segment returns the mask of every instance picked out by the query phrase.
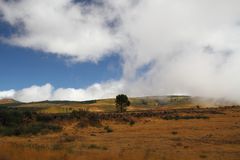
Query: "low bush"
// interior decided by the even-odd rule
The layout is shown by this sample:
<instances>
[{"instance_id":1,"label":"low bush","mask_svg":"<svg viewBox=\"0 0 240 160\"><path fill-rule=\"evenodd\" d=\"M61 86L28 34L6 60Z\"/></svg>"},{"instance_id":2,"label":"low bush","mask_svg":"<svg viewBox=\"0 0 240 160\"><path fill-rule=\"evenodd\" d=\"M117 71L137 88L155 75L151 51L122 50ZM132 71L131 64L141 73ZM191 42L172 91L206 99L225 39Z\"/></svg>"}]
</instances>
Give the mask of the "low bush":
<instances>
[{"instance_id":1,"label":"low bush","mask_svg":"<svg viewBox=\"0 0 240 160\"><path fill-rule=\"evenodd\" d=\"M2 127L0 129L0 135L7 136L11 136L28 135L35 135L40 133L43 134L51 132L58 132L62 130L62 127L57 125L50 124L38 123L34 123L36 124L20 125L20 126Z\"/></svg>"},{"instance_id":2,"label":"low bush","mask_svg":"<svg viewBox=\"0 0 240 160\"><path fill-rule=\"evenodd\" d=\"M132 126L136 123L135 122L134 120L130 120L129 123L130 126Z\"/></svg>"},{"instance_id":3,"label":"low bush","mask_svg":"<svg viewBox=\"0 0 240 160\"><path fill-rule=\"evenodd\" d=\"M199 157L203 159L207 158L207 156L202 154L199 156Z\"/></svg>"},{"instance_id":4,"label":"low bush","mask_svg":"<svg viewBox=\"0 0 240 160\"><path fill-rule=\"evenodd\" d=\"M107 147L103 146L99 146L95 144L91 144L86 148L91 149L96 149L107 150Z\"/></svg>"},{"instance_id":5,"label":"low bush","mask_svg":"<svg viewBox=\"0 0 240 160\"><path fill-rule=\"evenodd\" d=\"M66 134L63 134L60 138L59 142L63 142L64 143L68 142L72 142L76 140L76 138L77 137Z\"/></svg>"},{"instance_id":6,"label":"low bush","mask_svg":"<svg viewBox=\"0 0 240 160\"><path fill-rule=\"evenodd\" d=\"M79 111L74 110L72 111L70 117L73 118L80 119L85 117L89 117L87 116L91 113L89 111L81 109L77 110Z\"/></svg>"},{"instance_id":7,"label":"low bush","mask_svg":"<svg viewBox=\"0 0 240 160\"><path fill-rule=\"evenodd\" d=\"M179 132L175 131L170 132L174 135L179 134L177 133Z\"/></svg>"},{"instance_id":8,"label":"low bush","mask_svg":"<svg viewBox=\"0 0 240 160\"><path fill-rule=\"evenodd\" d=\"M63 145L59 143L54 144L52 146L52 150L59 150L63 149Z\"/></svg>"},{"instance_id":9,"label":"low bush","mask_svg":"<svg viewBox=\"0 0 240 160\"><path fill-rule=\"evenodd\" d=\"M187 115L183 116L177 115L169 115L161 117L166 120L178 120L183 119L187 120L194 119L209 119L209 117L204 115L199 115L191 116Z\"/></svg>"},{"instance_id":10,"label":"low bush","mask_svg":"<svg viewBox=\"0 0 240 160\"><path fill-rule=\"evenodd\" d=\"M109 133L114 131L113 130L111 127L107 126L105 126L104 129L105 130Z\"/></svg>"},{"instance_id":11,"label":"low bush","mask_svg":"<svg viewBox=\"0 0 240 160\"><path fill-rule=\"evenodd\" d=\"M78 122L77 127L80 128L85 128L89 126L89 120L87 118L83 118Z\"/></svg>"},{"instance_id":12,"label":"low bush","mask_svg":"<svg viewBox=\"0 0 240 160\"><path fill-rule=\"evenodd\" d=\"M85 110L80 110L78 111L72 111L71 116L71 118L77 118L75 119L79 120L79 122L77 126L81 128L88 127L88 126L101 127L101 122L100 124L99 116L95 113L90 112Z\"/></svg>"},{"instance_id":13,"label":"low bush","mask_svg":"<svg viewBox=\"0 0 240 160\"><path fill-rule=\"evenodd\" d=\"M18 126L22 124L24 124L29 123L33 121L36 114L36 113L28 111L11 110L3 110L1 111L0 112L0 125L9 127Z\"/></svg>"},{"instance_id":14,"label":"low bush","mask_svg":"<svg viewBox=\"0 0 240 160\"><path fill-rule=\"evenodd\" d=\"M46 114L38 114L36 117L37 122L38 121L45 122L49 122L54 120L54 116Z\"/></svg>"},{"instance_id":15,"label":"low bush","mask_svg":"<svg viewBox=\"0 0 240 160\"><path fill-rule=\"evenodd\" d=\"M92 126L99 127L101 126L101 125L98 115L94 113L92 113L88 115L89 124Z\"/></svg>"}]
</instances>

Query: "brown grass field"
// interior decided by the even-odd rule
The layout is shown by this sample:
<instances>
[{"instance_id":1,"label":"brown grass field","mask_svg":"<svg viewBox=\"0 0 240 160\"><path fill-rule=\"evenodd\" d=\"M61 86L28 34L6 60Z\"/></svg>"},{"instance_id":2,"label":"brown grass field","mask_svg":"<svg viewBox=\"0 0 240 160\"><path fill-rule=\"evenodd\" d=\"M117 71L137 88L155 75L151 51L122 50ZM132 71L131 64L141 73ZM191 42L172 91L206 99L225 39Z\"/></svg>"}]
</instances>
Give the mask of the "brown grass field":
<instances>
[{"instance_id":1,"label":"brown grass field","mask_svg":"<svg viewBox=\"0 0 240 160\"><path fill-rule=\"evenodd\" d=\"M194 116L199 115L207 117L198 119L192 118L188 118L170 119L168 120L158 116L148 117L131 117L135 123L130 125L129 123L112 119L106 120L101 120L101 126L93 127L91 126L82 128L78 126L78 120L70 120L54 121L63 127L62 132L35 135L21 136L4 136L0 137L0 160L80 160L170 160L200 160L204 159L215 160L240 160L240 107L225 107L227 108L202 109L204 110L196 108L181 110L175 110L176 113L169 113L170 116ZM163 110L167 112L170 109L164 108Z\"/></svg>"}]
</instances>

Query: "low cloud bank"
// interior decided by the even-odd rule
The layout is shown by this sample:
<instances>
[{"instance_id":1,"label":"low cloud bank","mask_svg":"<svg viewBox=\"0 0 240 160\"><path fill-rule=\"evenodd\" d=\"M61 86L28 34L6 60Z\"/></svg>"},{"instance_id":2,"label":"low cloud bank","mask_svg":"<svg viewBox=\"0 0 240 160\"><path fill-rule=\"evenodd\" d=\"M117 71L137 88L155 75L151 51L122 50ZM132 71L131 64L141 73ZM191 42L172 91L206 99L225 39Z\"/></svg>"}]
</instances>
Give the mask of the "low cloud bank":
<instances>
[{"instance_id":1,"label":"low cloud bank","mask_svg":"<svg viewBox=\"0 0 240 160\"><path fill-rule=\"evenodd\" d=\"M81 101L94 99L105 98L110 98L114 97L118 92L119 94L122 87L123 86L119 83L113 82L109 82L105 84L95 84L85 89L63 88L54 89L54 87L50 84L46 84L41 86L37 86L35 85L28 88L26 88L19 90L0 91L0 99L7 98L15 99L15 100L23 102L31 102L49 100L64 100Z\"/></svg>"}]
</instances>

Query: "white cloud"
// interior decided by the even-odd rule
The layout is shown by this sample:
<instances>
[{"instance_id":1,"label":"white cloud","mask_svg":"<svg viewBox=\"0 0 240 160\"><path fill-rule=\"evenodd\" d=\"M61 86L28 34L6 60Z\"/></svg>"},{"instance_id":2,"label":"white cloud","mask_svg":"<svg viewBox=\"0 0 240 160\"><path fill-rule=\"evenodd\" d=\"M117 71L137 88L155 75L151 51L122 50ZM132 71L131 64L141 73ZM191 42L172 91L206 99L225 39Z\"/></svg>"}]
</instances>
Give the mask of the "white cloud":
<instances>
[{"instance_id":1,"label":"white cloud","mask_svg":"<svg viewBox=\"0 0 240 160\"><path fill-rule=\"evenodd\" d=\"M116 33L111 32L110 28L105 27L107 18L102 12L105 11L94 6L85 6L78 4L74 4L72 0L50 0L52 1L44 0L31 0L9 1L0 0L0 10L3 14L3 19L13 25L18 26L20 32L13 35L8 39L4 40L11 44L41 50L55 54L74 57L79 61L90 60L95 61L111 51L115 51L120 42L120 38Z\"/></svg>"},{"instance_id":2,"label":"white cloud","mask_svg":"<svg viewBox=\"0 0 240 160\"><path fill-rule=\"evenodd\" d=\"M15 93L15 90L11 89L13 90L4 91L0 91L0 99L8 98L12 98Z\"/></svg>"},{"instance_id":3,"label":"white cloud","mask_svg":"<svg viewBox=\"0 0 240 160\"><path fill-rule=\"evenodd\" d=\"M4 91L0 91L0 99L5 98L12 98L19 101L24 102L31 102L49 100L64 100L81 101L94 99L105 98L111 98L120 93L122 89L124 84L121 82L110 81L102 84L97 83L85 89L63 88L54 89L54 87L50 84L46 84L41 86L37 86L35 85L30 87L15 91L15 90Z\"/></svg>"},{"instance_id":4,"label":"white cloud","mask_svg":"<svg viewBox=\"0 0 240 160\"><path fill-rule=\"evenodd\" d=\"M222 97L239 101L240 93L240 12L239 8L240 4L240 0L181 0L153 0L149 1L145 0L122 0L118 1L106 0L100 0L104 5L83 5L80 3L74 3L70 0L55 0L51 1L43 0L39 1L33 0L8 1L0 0L0 10L3 15L3 19L14 26L19 25L20 30L18 34L13 35L9 38L5 39L10 44L38 49L60 55L69 56L75 61L87 61L85 60L97 61L105 55L110 54L114 51L118 51L123 60L123 75L121 80L112 83L104 82L106 83L91 86L86 89L55 89L49 99L72 99L76 100L80 97L98 98L110 96L118 91L125 92L131 95L156 95L180 93L187 93L193 95L205 96L221 98ZM139 76L138 72L148 64L152 64ZM110 22L118 22L114 28L106 24ZM121 86L120 89L115 89Z\"/></svg>"},{"instance_id":5,"label":"white cloud","mask_svg":"<svg viewBox=\"0 0 240 160\"><path fill-rule=\"evenodd\" d=\"M95 99L104 98L110 98L114 97L118 94L122 92L121 91L123 87L123 83L121 82L110 81L102 84L98 84L98 83L92 85L85 89L64 88L60 88L54 91L54 92L51 98L53 100L70 100L79 101Z\"/></svg>"},{"instance_id":6,"label":"white cloud","mask_svg":"<svg viewBox=\"0 0 240 160\"><path fill-rule=\"evenodd\" d=\"M14 93L13 98L19 101L24 102L25 102L42 101L50 99L51 97L52 92L53 88L51 85L52 84L46 84L42 86L37 86L35 85L28 88L25 88L21 90L15 92L15 95Z\"/></svg>"}]
</instances>

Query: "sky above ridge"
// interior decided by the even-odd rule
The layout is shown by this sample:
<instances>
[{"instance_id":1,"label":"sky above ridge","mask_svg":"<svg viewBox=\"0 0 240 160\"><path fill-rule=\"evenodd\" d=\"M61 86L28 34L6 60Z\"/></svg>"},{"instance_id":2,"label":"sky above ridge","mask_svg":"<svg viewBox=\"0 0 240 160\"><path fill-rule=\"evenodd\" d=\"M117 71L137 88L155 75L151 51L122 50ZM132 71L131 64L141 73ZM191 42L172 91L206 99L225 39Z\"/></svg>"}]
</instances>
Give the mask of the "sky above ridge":
<instances>
[{"instance_id":1,"label":"sky above ridge","mask_svg":"<svg viewBox=\"0 0 240 160\"><path fill-rule=\"evenodd\" d=\"M107 0L8 0L0 0L0 98L13 98L20 101L26 102L48 100L75 100L79 101L91 99L115 97L118 93L124 93L130 96L162 95L171 94L184 94L196 96L204 96L214 98L223 98L239 102L240 92L240 19L240 0L201 0L185 0L181 1L175 0L121 0L117 1Z\"/></svg>"}]
</instances>

